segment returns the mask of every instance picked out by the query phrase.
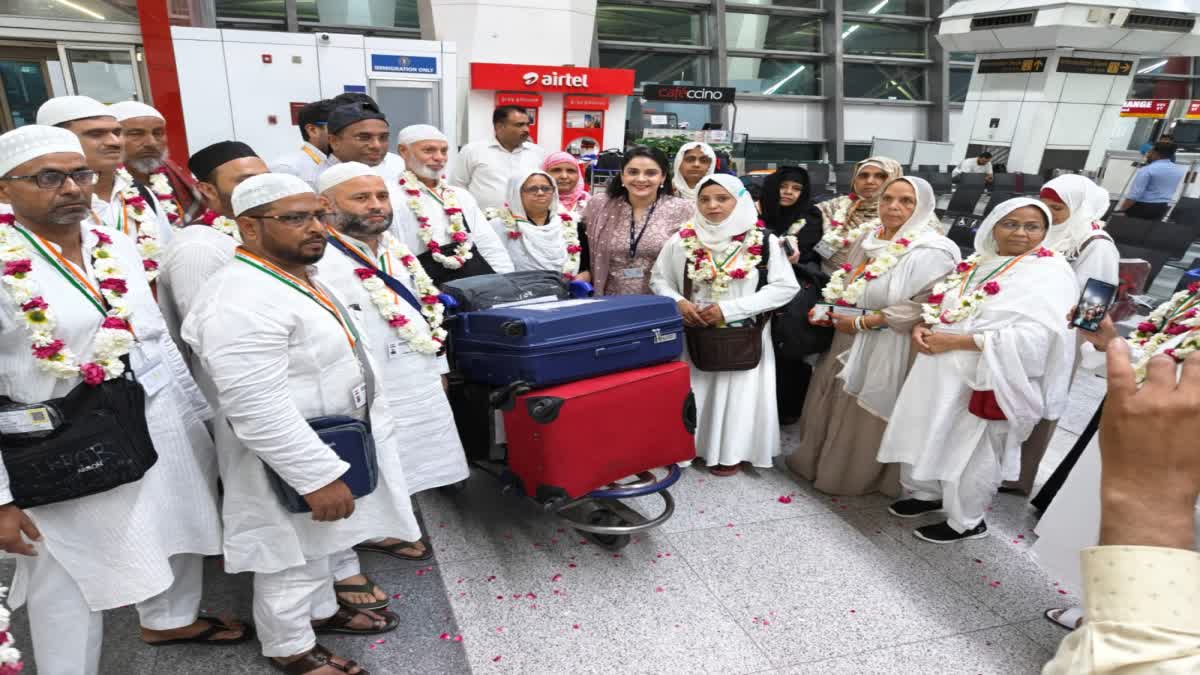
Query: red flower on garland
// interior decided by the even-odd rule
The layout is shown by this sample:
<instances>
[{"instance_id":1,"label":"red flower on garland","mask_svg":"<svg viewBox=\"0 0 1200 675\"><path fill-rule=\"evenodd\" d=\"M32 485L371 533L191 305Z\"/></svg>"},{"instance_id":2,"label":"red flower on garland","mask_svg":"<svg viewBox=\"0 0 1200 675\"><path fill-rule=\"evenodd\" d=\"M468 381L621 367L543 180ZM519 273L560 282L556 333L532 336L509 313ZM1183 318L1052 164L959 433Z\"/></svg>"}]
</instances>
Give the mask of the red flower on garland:
<instances>
[{"instance_id":1,"label":"red flower on garland","mask_svg":"<svg viewBox=\"0 0 1200 675\"><path fill-rule=\"evenodd\" d=\"M1194 282L1188 286L1188 291L1193 294L1197 293L1200 289L1200 281Z\"/></svg>"},{"instance_id":2,"label":"red flower on garland","mask_svg":"<svg viewBox=\"0 0 1200 675\"><path fill-rule=\"evenodd\" d=\"M119 317L112 317L110 316L105 319L101 327L106 329L121 330L130 330L130 324L125 320Z\"/></svg>"},{"instance_id":3,"label":"red flower on garland","mask_svg":"<svg viewBox=\"0 0 1200 675\"><path fill-rule=\"evenodd\" d=\"M459 231L452 234L451 239L456 243L462 243L467 241L469 237L466 232Z\"/></svg>"},{"instance_id":4,"label":"red flower on garland","mask_svg":"<svg viewBox=\"0 0 1200 675\"><path fill-rule=\"evenodd\" d=\"M563 213L561 214L560 215L560 220L564 222L572 222L572 218L569 214Z\"/></svg>"},{"instance_id":5,"label":"red flower on garland","mask_svg":"<svg viewBox=\"0 0 1200 675\"><path fill-rule=\"evenodd\" d=\"M460 208L456 207L445 208L444 212L448 217L453 215L460 214L464 211Z\"/></svg>"},{"instance_id":6,"label":"red flower on garland","mask_svg":"<svg viewBox=\"0 0 1200 675\"><path fill-rule=\"evenodd\" d=\"M408 319L402 315L398 315L388 320L389 326L398 328L403 327L408 324Z\"/></svg>"},{"instance_id":7,"label":"red flower on garland","mask_svg":"<svg viewBox=\"0 0 1200 675\"><path fill-rule=\"evenodd\" d=\"M427 245L428 250L433 253L439 253L441 249L439 244L435 241L431 241Z\"/></svg>"},{"instance_id":8,"label":"red flower on garland","mask_svg":"<svg viewBox=\"0 0 1200 675\"><path fill-rule=\"evenodd\" d=\"M96 386L102 383L105 378L105 370L100 366L93 362L89 362L82 365L80 369L84 382L90 386Z\"/></svg>"},{"instance_id":9,"label":"red flower on garland","mask_svg":"<svg viewBox=\"0 0 1200 675\"><path fill-rule=\"evenodd\" d=\"M568 254L574 254L582 252L582 247L578 245L569 245L567 249Z\"/></svg>"},{"instance_id":10,"label":"red flower on garland","mask_svg":"<svg viewBox=\"0 0 1200 675\"><path fill-rule=\"evenodd\" d=\"M131 197L126 199L127 204L132 206L136 209L141 210L147 207L147 203L144 197L139 196L135 197Z\"/></svg>"},{"instance_id":11,"label":"red flower on garland","mask_svg":"<svg viewBox=\"0 0 1200 675\"><path fill-rule=\"evenodd\" d=\"M931 294L928 298L927 303L937 305L942 303L944 299L944 294Z\"/></svg>"},{"instance_id":12,"label":"red flower on garland","mask_svg":"<svg viewBox=\"0 0 1200 675\"><path fill-rule=\"evenodd\" d=\"M752 255L758 256L762 254L763 250L763 246L760 244L756 245L753 245L747 248L748 253Z\"/></svg>"},{"instance_id":13,"label":"red flower on garland","mask_svg":"<svg viewBox=\"0 0 1200 675\"><path fill-rule=\"evenodd\" d=\"M744 279L747 275L746 270L739 268L730 271L729 276L734 279Z\"/></svg>"},{"instance_id":14,"label":"red flower on garland","mask_svg":"<svg viewBox=\"0 0 1200 675\"><path fill-rule=\"evenodd\" d=\"M118 294L123 294L127 293L127 285L125 280L117 278L109 278L101 281L99 285L101 289L110 290Z\"/></svg>"},{"instance_id":15,"label":"red flower on garland","mask_svg":"<svg viewBox=\"0 0 1200 675\"><path fill-rule=\"evenodd\" d=\"M146 271L152 271L158 269L159 265L157 262L149 259L143 259L143 269Z\"/></svg>"},{"instance_id":16,"label":"red flower on garland","mask_svg":"<svg viewBox=\"0 0 1200 675\"><path fill-rule=\"evenodd\" d=\"M207 210L199 217L198 222L203 223L201 224L212 226L219 214L211 210Z\"/></svg>"},{"instance_id":17,"label":"red flower on garland","mask_svg":"<svg viewBox=\"0 0 1200 675\"><path fill-rule=\"evenodd\" d=\"M435 304L439 302L438 296L434 295L426 295L421 297L422 304L431 305Z\"/></svg>"},{"instance_id":18,"label":"red flower on garland","mask_svg":"<svg viewBox=\"0 0 1200 675\"><path fill-rule=\"evenodd\" d=\"M17 260L5 262L3 274L7 276L13 276L22 275L31 272L32 268L31 260L27 259Z\"/></svg>"},{"instance_id":19,"label":"red flower on garland","mask_svg":"<svg viewBox=\"0 0 1200 675\"><path fill-rule=\"evenodd\" d=\"M847 272L851 272L853 268L852 267L849 263L843 263L841 266L842 271Z\"/></svg>"},{"instance_id":20,"label":"red flower on garland","mask_svg":"<svg viewBox=\"0 0 1200 675\"><path fill-rule=\"evenodd\" d=\"M989 295L995 295L1000 292L1001 288L998 282L994 281L990 281L983 286L984 292Z\"/></svg>"},{"instance_id":21,"label":"red flower on garland","mask_svg":"<svg viewBox=\"0 0 1200 675\"><path fill-rule=\"evenodd\" d=\"M961 273L965 273L971 269L971 264L965 261L959 263L956 267L956 272Z\"/></svg>"},{"instance_id":22,"label":"red flower on garland","mask_svg":"<svg viewBox=\"0 0 1200 675\"><path fill-rule=\"evenodd\" d=\"M367 268L357 268L353 271L359 279L364 281L371 278L375 276L374 270Z\"/></svg>"},{"instance_id":23,"label":"red flower on garland","mask_svg":"<svg viewBox=\"0 0 1200 675\"><path fill-rule=\"evenodd\" d=\"M746 234L744 232L740 234L732 237L731 236L731 240L734 241L741 242L745 240Z\"/></svg>"},{"instance_id":24,"label":"red flower on garland","mask_svg":"<svg viewBox=\"0 0 1200 675\"><path fill-rule=\"evenodd\" d=\"M42 296L37 296L21 305L21 309L23 312L27 312L35 310L44 310L48 308L48 304L44 300Z\"/></svg>"},{"instance_id":25,"label":"red flower on garland","mask_svg":"<svg viewBox=\"0 0 1200 675\"><path fill-rule=\"evenodd\" d=\"M679 233L681 238L686 239L692 238L696 236L695 230L691 228L685 228L681 229Z\"/></svg>"},{"instance_id":26,"label":"red flower on garland","mask_svg":"<svg viewBox=\"0 0 1200 675\"><path fill-rule=\"evenodd\" d=\"M50 359L59 353L65 345L61 339L56 339L46 345L42 346L33 346L32 349L34 356L39 359Z\"/></svg>"},{"instance_id":27,"label":"red flower on garland","mask_svg":"<svg viewBox=\"0 0 1200 675\"><path fill-rule=\"evenodd\" d=\"M898 245L906 247L913 243L909 239L905 238L901 238L893 242Z\"/></svg>"},{"instance_id":28,"label":"red flower on garland","mask_svg":"<svg viewBox=\"0 0 1200 675\"><path fill-rule=\"evenodd\" d=\"M1053 257L1054 253L1050 250L1044 247L1040 247L1036 253L1036 256L1041 258L1048 257Z\"/></svg>"},{"instance_id":29,"label":"red flower on garland","mask_svg":"<svg viewBox=\"0 0 1200 675\"><path fill-rule=\"evenodd\" d=\"M508 231L507 235L509 239L514 240L520 239L522 235L521 232L513 230L515 231Z\"/></svg>"},{"instance_id":30,"label":"red flower on garland","mask_svg":"<svg viewBox=\"0 0 1200 675\"><path fill-rule=\"evenodd\" d=\"M5 214L0 214L0 225L11 225L15 223L15 216L9 212Z\"/></svg>"},{"instance_id":31,"label":"red flower on garland","mask_svg":"<svg viewBox=\"0 0 1200 675\"><path fill-rule=\"evenodd\" d=\"M1146 333L1148 334L1157 332L1157 327L1154 323L1150 322L1140 322L1137 327L1137 331L1141 333Z\"/></svg>"},{"instance_id":32,"label":"red flower on garland","mask_svg":"<svg viewBox=\"0 0 1200 675\"><path fill-rule=\"evenodd\" d=\"M106 245L112 244L112 240L110 236L106 233L100 230L96 229L91 229L92 233L96 236L99 242Z\"/></svg>"},{"instance_id":33,"label":"red flower on garland","mask_svg":"<svg viewBox=\"0 0 1200 675\"><path fill-rule=\"evenodd\" d=\"M401 263L406 266L409 266L416 262L416 258L410 255L406 255L401 258Z\"/></svg>"},{"instance_id":34,"label":"red flower on garland","mask_svg":"<svg viewBox=\"0 0 1200 675\"><path fill-rule=\"evenodd\" d=\"M1187 326L1176 323L1173 323L1166 328L1164 332L1168 335L1174 336L1183 334L1189 332L1190 328Z\"/></svg>"}]
</instances>

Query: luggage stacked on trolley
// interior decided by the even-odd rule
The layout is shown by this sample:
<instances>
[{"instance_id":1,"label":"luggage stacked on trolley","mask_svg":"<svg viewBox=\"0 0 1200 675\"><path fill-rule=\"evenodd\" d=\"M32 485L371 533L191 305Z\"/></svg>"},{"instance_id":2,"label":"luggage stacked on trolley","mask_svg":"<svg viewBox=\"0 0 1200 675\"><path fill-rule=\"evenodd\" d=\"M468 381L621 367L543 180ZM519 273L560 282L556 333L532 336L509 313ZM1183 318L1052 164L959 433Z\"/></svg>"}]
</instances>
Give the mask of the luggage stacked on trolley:
<instances>
[{"instance_id":1,"label":"luggage stacked on trolley","mask_svg":"<svg viewBox=\"0 0 1200 675\"><path fill-rule=\"evenodd\" d=\"M582 282L567 283L556 273L535 271L471 277L442 285L449 332L450 385L448 394L459 433L471 463L499 478L505 489L530 497L595 543L615 551L627 545L631 535L659 526L673 515L674 503L668 490L680 477L679 463L694 458L695 407L687 364L679 361L684 340L682 322L673 300L657 296L592 297L591 286ZM619 500L658 493L664 509L650 519Z\"/></svg>"}]
</instances>

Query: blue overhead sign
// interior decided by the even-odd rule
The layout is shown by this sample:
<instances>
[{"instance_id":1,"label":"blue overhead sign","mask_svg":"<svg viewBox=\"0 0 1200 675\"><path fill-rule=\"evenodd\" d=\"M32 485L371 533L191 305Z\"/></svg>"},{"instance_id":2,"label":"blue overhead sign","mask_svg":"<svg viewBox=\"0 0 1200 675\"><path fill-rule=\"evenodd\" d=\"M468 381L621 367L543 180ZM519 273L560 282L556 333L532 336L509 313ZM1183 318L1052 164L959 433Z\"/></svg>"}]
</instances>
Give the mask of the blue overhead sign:
<instances>
[{"instance_id":1,"label":"blue overhead sign","mask_svg":"<svg viewBox=\"0 0 1200 675\"><path fill-rule=\"evenodd\" d=\"M407 73L433 75L437 75L437 58L432 56L416 56L381 54L371 54L371 70L377 72Z\"/></svg>"}]
</instances>

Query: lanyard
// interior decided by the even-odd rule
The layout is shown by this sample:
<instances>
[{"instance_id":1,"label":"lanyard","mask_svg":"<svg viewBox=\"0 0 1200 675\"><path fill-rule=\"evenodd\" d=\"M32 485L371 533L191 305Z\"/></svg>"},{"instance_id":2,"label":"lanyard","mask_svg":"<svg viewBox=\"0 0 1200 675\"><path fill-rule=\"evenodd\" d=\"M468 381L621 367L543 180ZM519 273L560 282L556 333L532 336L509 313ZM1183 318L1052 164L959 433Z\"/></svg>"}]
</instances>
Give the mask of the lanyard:
<instances>
[{"instance_id":1,"label":"lanyard","mask_svg":"<svg viewBox=\"0 0 1200 675\"><path fill-rule=\"evenodd\" d=\"M307 146L301 146L301 149L315 164L320 165L323 160L317 156L315 152Z\"/></svg>"},{"instance_id":2,"label":"lanyard","mask_svg":"<svg viewBox=\"0 0 1200 675\"><path fill-rule=\"evenodd\" d=\"M632 262L636 256L637 250L641 240L645 232L648 227L657 204L657 197L655 202L651 204L647 211L646 217L640 232L635 236L636 225L633 207L631 203L630 231L629 236L629 261Z\"/></svg>"},{"instance_id":3,"label":"lanyard","mask_svg":"<svg viewBox=\"0 0 1200 675\"><path fill-rule=\"evenodd\" d=\"M22 234L35 250L45 259L82 294L86 297L102 316L107 316L107 305L102 294L94 287L86 277L76 272L75 266L68 261L56 250L54 246L38 235L33 235L18 225L17 231Z\"/></svg>"},{"instance_id":4,"label":"lanyard","mask_svg":"<svg viewBox=\"0 0 1200 675\"><path fill-rule=\"evenodd\" d=\"M422 312L422 306L413 293L398 280L394 276L392 269L391 256L386 250L379 255L379 264L375 263L349 242L344 239L342 235L332 228L327 227L330 244L348 256L364 265L375 273L376 277L383 281L388 288L394 295L403 300L420 313Z\"/></svg>"},{"instance_id":5,"label":"lanyard","mask_svg":"<svg viewBox=\"0 0 1200 675\"><path fill-rule=\"evenodd\" d=\"M998 277L1006 272L1018 263L1030 253L1026 253L1012 258L1005 264L996 268L979 282L973 286L970 286L978 269L978 264L972 270L970 275L966 278L960 286L959 292L960 298L969 286L976 288L984 284L994 277Z\"/></svg>"},{"instance_id":6,"label":"lanyard","mask_svg":"<svg viewBox=\"0 0 1200 675\"><path fill-rule=\"evenodd\" d=\"M274 278L297 291L320 306L339 322L351 348L355 348L359 339L358 334L352 323L344 317L334 302L319 289L303 281L243 248L239 247L235 255L236 259Z\"/></svg>"}]
</instances>

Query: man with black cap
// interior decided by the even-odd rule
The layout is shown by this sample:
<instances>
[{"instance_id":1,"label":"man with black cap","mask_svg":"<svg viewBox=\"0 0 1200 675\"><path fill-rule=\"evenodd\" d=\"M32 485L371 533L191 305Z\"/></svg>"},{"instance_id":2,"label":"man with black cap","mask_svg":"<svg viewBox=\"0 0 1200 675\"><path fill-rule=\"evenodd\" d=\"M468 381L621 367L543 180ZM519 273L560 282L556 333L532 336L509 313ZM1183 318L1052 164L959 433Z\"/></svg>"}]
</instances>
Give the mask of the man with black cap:
<instances>
[{"instance_id":1,"label":"man with black cap","mask_svg":"<svg viewBox=\"0 0 1200 675\"><path fill-rule=\"evenodd\" d=\"M337 104L331 98L307 104L299 110L297 117L303 143L298 149L275 159L269 166L271 173L284 173L297 176L315 188L317 177L321 170L329 152L329 147L327 125L330 114Z\"/></svg>"},{"instance_id":2,"label":"man with black cap","mask_svg":"<svg viewBox=\"0 0 1200 675\"><path fill-rule=\"evenodd\" d=\"M384 156L383 162L374 168L391 185L405 170L405 163L396 152L388 150ZM365 93L347 92L337 96L332 99L335 108L351 104L364 104L370 108L382 114L381 110L375 100ZM340 159L329 152L329 157L323 165L321 170L341 161L357 161Z\"/></svg>"},{"instance_id":3,"label":"man with black cap","mask_svg":"<svg viewBox=\"0 0 1200 675\"><path fill-rule=\"evenodd\" d=\"M199 182L196 187L208 207L197 220L177 232L161 258L158 300L172 335L183 354L190 355L190 350L180 338L180 327L190 310L197 294L214 274L232 260L239 241L237 225L233 218L231 195L236 186L252 176L269 172L267 166L248 145L235 141L221 141L194 153L187 164ZM210 402L216 402L208 378L193 365L193 373Z\"/></svg>"}]
</instances>

